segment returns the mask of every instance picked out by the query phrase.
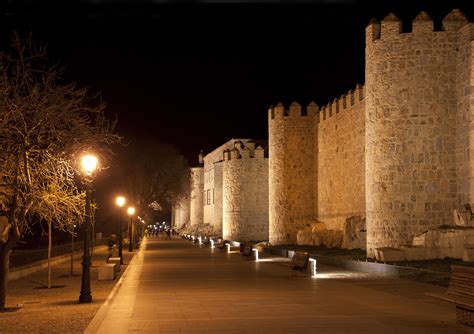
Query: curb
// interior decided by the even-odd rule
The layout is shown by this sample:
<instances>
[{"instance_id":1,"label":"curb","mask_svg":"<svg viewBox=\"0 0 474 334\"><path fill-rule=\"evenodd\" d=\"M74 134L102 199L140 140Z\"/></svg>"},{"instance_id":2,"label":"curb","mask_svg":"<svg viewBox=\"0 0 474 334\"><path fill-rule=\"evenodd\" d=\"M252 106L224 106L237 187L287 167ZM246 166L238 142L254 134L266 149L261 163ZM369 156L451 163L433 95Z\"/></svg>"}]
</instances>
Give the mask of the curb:
<instances>
[{"instance_id":1,"label":"curb","mask_svg":"<svg viewBox=\"0 0 474 334\"><path fill-rule=\"evenodd\" d=\"M126 269L109 294L106 299L97 312L85 330L83 334L93 334L97 332L101 325L107 313L111 306L112 301L122 284L124 279L127 275L129 270L137 258L138 253L142 251L146 246L146 236L142 241L139 249L137 253L135 253L132 259L128 265Z\"/></svg>"}]
</instances>

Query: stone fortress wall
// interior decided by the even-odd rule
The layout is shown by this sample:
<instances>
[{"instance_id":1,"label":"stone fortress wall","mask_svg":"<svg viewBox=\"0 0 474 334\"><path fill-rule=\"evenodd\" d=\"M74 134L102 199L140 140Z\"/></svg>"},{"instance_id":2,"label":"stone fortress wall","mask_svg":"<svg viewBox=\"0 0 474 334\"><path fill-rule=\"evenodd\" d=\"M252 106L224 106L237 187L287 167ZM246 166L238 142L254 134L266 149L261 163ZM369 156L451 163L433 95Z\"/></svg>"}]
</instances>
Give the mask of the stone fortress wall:
<instances>
[{"instance_id":1,"label":"stone fortress wall","mask_svg":"<svg viewBox=\"0 0 474 334\"><path fill-rule=\"evenodd\" d=\"M176 229L180 229L189 224L190 220L190 208L191 202L189 198L188 198L180 200L175 206L174 204L172 212L171 225Z\"/></svg>"},{"instance_id":2,"label":"stone fortress wall","mask_svg":"<svg viewBox=\"0 0 474 334\"><path fill-rule=\"evenodd\" d=\"M373 19L366 28L366 51L365 86L358 85L352 90L320 108L313 102L304 109L296 101L287 108L280 104L268 110L268 239L271 244L324 244L332 247L365 248L369 257L386 258L381 250L398 250L398 258L405 259L414 254L421 259L450 256L456 252L458 259L468 238L474 248L474 229L469 208L459 215L457 209L474 205L474 27L459 10L454 10L442 20L442 31L434 31L432 19L423 11L413 20L411 32L402 32L401 20L389 13L380 23ZM220 164L222 187L222 208L215 208L206 215L222 215L224 236L233 239L250 239L250 230L259 240L265 213L261 182L266 159L252 158L252 150L232 149ZM191 223L199 221L193 211L194 196L191 201ZM474 250L463 257L474 258ZM455 228L440 230L440 225ZM256 205L249 198L253 198L260 204ZM409 247L426 248L414 250Z\"/></svg>"},{"instance_id":3,"label":"stone fortress wall","mask_svg":"<svg viewBox=\"0 0 474 334\"><path fill-rule=\"evenodd\" d=\"M394 247L410 244L413 238L427 230L445 224L453 224L453 210L461 205L473 203L473 167L474 129L472 121L474 101L472 90L474 81L473 70L473 25L457 10L453 10L443 21L443 31L433 31L433 21L423 11L413 22L412 32L401 34L401 21L391 13L379 23L373 20L366 29L366 84L319 109L312 102L305 111L295 102L287 109L280 104L269 110L269 196L270 242L276 244L309 243L313 244L324 243L317 239L329 230L334 231L335 247L347 244L343 237L354 228L353 221L364 234L366 228L368 256L377 256L375 248Z\"/></svg>"},{"instance_id":4,"label":"stone fortress wall","mask_svg":"<svg viewBox=\"0 0 474 334\"><path fill-rule=\"evenodd\" d=\"M203 206L204 178L204 171L203 167L192 167L191 170L191 193L189 201L190 201L190 220L189 222L190 226L203 224L204 210Z\"/></svg>"},{"instance_id":5,"label":"stone fortress wall","mask_svg":"<svg viewBox=\"0 0 474 334\"><path fill-rule=\"evenodd\" d=\"M203 203L204 217L203 223L210 226L214 234L222 234L223 214L223 168L224 152L233 148L237 145L242 145L249 141L249 139L232 139L205 155L203 159L204 165Z\"/></svg>"},{"instance_id":6,"label":"stone fortress wall","mask_svg":"<svg viewBox=\"0 0 474 334\"><path fill-rule=\"evenodd\" d=\"M270 108L268 116L269 132L269 240L271 244L295 244L297 231L313 220L315 212L314 207L314 188L317 183L313 178L315 162L314 157L315 138L314 129L315 117L317 110L317 105L311 104L304 111L299 104L294 103L287 109L280 103L274 108Z\"/></svg>"},{"instance_id":7,"label":"stone fortress wall","mask_svg":"<svg viewBox=\"0 0 474 334\"><path fill-rule=\"evenodd\" d=\"M314 173L317 175L317 206L316 217L318 221L325 223L327 230L342 230L346 219L353 216L365 217L365 157L364 153L365 137L364 88L358 84L355 89L351 91L323 107L317 116L316 126L317 140L317 167Z\"/></svg>"},{"instance_id":8,"label":"stone fortress wall","mask_svg":"<svg viewBox=\"0 0 474 334\"><path fill-rule=\"evenodd\" d=\"M269 225L268 220L268 160L264 155L264 150L261 146L255 147L255 143L250 141L242 145L237 145L233 149L224 151L223 174L223 239L236 240L241 242L256 241L267 241Z\"/></svg>"},{"instance_id":9,"label":"stone fortress wall","mask_svg":"<svg viewBox=\"0 0 474 334\"><path fill-rule=\"evenodd\" d=\"M367 250L369 256L373 256L377 247L397 247L410 243L413 237L428 229L444 224L452 224L453 209L463 204L472 202L472 149L474 129L472 125L473 99L471 91L473 80L468 74L472 69L472 51L473 27L460 11L453 11L442 20L443 31L433 31L433 21L424 11L414 19L411 33L401 33L402 22L393 14L387 16L379 23L373 20L366 29L366 187L367 209ZM470 105L461 100L470 99ZM461 56L458 50L464 50Z\"/></svg>"}]
</instances>

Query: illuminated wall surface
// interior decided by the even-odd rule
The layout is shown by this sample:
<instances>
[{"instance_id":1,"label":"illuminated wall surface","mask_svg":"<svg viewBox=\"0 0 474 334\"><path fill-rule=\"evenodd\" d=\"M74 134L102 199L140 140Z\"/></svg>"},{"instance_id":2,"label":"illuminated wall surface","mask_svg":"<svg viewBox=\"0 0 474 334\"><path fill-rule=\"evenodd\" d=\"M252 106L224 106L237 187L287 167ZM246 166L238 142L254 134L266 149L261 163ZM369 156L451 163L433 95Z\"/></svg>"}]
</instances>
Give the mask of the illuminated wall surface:
<instances>
[{"instance_id":1,"label":"illuminated wall surface","mask_svg":"<svg viewBox=\"0 0 474 334\"><path fill-rule=\"evenodd\" d=\"M454 10L443 19L443 31L433 31L433 23L427 14L421 12L414 21L411 33L401 33L401 21L391 13L380 23L372 21L366 29L366 85L360 86L321 108L313 104L304 109L294 102L289 108L279 105L269 110L269 194L270 240L273 244L294 243L297 231L303 226L315 221L323 221L330 229L341 229L346 218L356 215L367 216L367 254L372 257L375 247L398 247L411 241L412 237L431 227L451 222L453 209L465 203L473 203L473 165L474 129L472 122L474 99L471 93L474 79L473 64L473 26L460 11Z\"/></svg>"},{"instance_id":2,"label":"illuminated wall surface","mask_svg":"<svg viewBox=\"0 0 474 334\"><path fill-rule=\"evenodd\" d=\"M204 168L193 168L193 187L190 206L190 224L210 224L226 238L239 241L268 239L273 244L296 244L298 232L317 222L323 222L327 229L341 231L347 218L357 216L366 218L368 256L373 257L378 247L397 247L410 243L413 237L432 227L452 223L453 210L467 203L474 204L474 128L473 124L474 106L474 51L474 27L459 10L454 10L442 20L442 31L434 31L432 19L424 11L414 19L411 32L401 33L401 21L392 13L379 22L372 20L366 29L366 82L321 107L312 102L304 108L295 102L288 107L279 104L268 111L269 137L267 160L249 139L231 140L204 157Z\"/></svg>"}]
</instances>

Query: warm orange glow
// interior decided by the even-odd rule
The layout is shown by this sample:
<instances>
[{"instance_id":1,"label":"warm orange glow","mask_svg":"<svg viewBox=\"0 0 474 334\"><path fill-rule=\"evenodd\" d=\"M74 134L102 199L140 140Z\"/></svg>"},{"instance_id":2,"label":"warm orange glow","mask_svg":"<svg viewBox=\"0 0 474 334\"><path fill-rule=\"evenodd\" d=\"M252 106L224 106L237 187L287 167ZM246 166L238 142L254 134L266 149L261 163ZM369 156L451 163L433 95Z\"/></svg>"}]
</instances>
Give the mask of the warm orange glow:
<instances>
[{"instance_id":1,"label":"warm orange glow","mask_svg":"<svg viewBox=\"0 0 474 334\"><path fill-rule=\"evenodd\" d=\"M92 155L89 154L82 157L82 162L81 160L82 166L87 175L91 175L96 168L97 168L98 160L96 156Z\"/></svg>"},{"instance_id":2,"label":"warm orange glow","mask_svg":"<svg viewBox=\"0 0 474 334\"><path fill-rule=\"evenodd\" d=\"M116 203L119 207L123 207L123 206L125 203L126 202L125 197L121 196L118 196L116 199Z\"/></svg>"},{"instance_id":3,"label":"warm orange glow","mask_svg":"<svg viewBox=\"0 0 474 334\"><path fill-rule=\"evenodd\" d=\"M130 216L135 214L135 208L133 207L128 207L127 212L129 216L130 214Z\"/></svg>"}]
</instances>

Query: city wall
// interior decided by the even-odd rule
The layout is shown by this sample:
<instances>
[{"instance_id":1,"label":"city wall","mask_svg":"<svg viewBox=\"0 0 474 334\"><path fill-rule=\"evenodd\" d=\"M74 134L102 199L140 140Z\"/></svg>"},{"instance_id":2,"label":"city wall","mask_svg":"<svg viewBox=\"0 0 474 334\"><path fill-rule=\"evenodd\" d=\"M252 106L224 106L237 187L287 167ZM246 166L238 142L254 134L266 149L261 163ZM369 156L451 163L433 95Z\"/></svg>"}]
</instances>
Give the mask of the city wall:
<instances>
[{"instance_id":1,"label":"city wall","mask_svg":"<svg viewBox=\"0 0 474 334\"><path fill-rule=\"evenodd\" d=\"M387 15L380 23L372 21L366 30L366 186L367 212L367 250L369 256L373 256L377 247L398 247L405 244L410 244L413 237L431 228L452 223L453 210L460 205L472 200L472 170L470 154L472 139L472 124L467 99L472 99L469 74L472 70L471 42L472 36L464 36L472 30L472 24L465 27L465 31L458 30L468 23L463 14L455 10L443 19L443 31L434 31L432 19L423 11L413 21L412 32L402 33L402 23L394 14Z\"/></svg>"},{"instance_id":2,"label":"city wall","mask_svg":"<svg viewBox=\"0 0 474 334\"><path fill-rule=\"evenodd\" d=\"M236 148L224 152L223 173L223 239L236 240L241 242L256 241L268 241L269 222L268 217L268 159L264 157L264 149L260 146L256 148L252 147L248 143L246 147L241 150Z\"/></svg>"},{"instance_id":3,"label":"city wall","mask_svg":"<svg viewBox=\"0 0 474 334\"><path fill-rule=\"evenodd\" d=\"M337 99L323 107L318 114L316 130L318 136L317 143L317 167L315 171L318 181L316 190L317 194L317 213L316 217L319 222L325 223L327 229L342 230L346 219L353 216L360 216L365 217L365 157L364 153L365 137L365 126L364 91L362 86L357 86L355 90L351 90Z\"/></svg>"}]
</instances>

